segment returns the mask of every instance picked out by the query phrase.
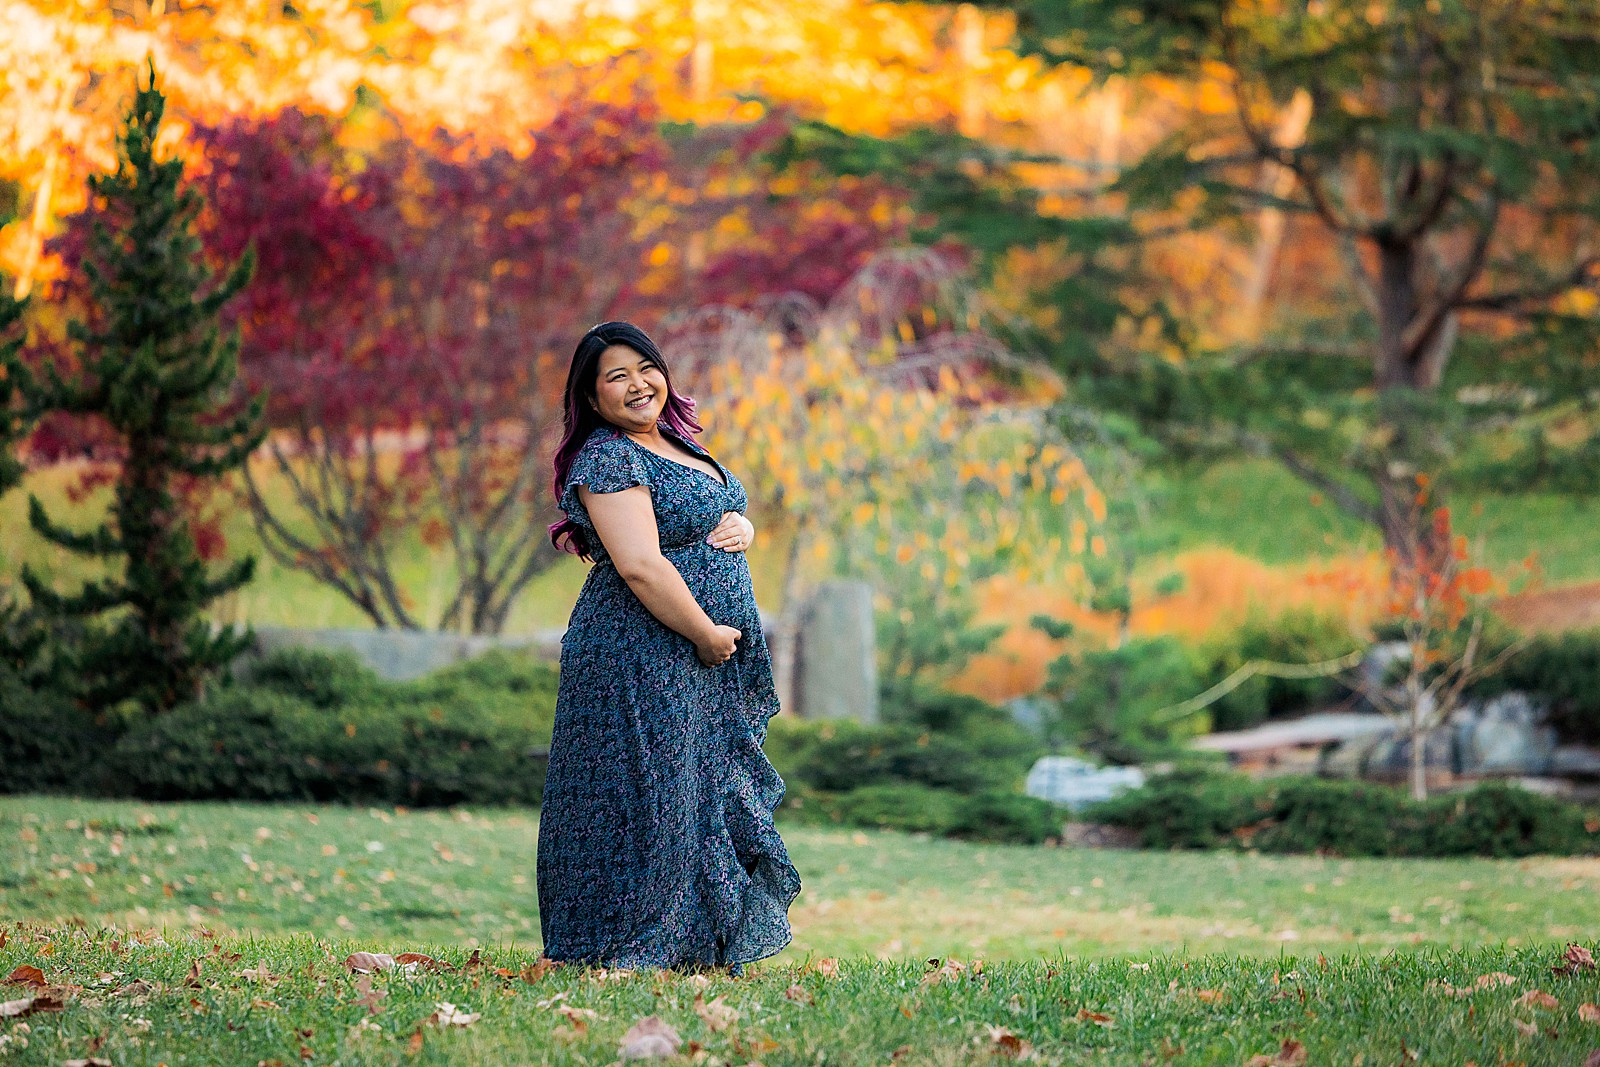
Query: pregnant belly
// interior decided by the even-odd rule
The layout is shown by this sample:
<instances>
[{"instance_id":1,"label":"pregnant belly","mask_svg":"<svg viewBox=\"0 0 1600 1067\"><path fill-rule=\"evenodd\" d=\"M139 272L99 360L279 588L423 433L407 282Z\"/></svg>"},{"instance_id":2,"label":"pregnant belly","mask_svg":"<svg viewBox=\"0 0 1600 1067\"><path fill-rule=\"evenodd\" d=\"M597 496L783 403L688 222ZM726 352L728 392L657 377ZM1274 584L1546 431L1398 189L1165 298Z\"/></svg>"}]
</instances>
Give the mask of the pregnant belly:
<instances>
[{"instance_id":1,"label":"pregnant belly","mask_svg":"<svg viewBox=\"0 0 1600 1067\"><path fill-rule=\"evenodd\" d=\"M748 563L744 552L730 552L698 541L689 545L663 550L663 554L679 571L696 600L715 622L745 629L759 620Z\"/></svg>"},{"instance_id":2,"label":"pregnant belly","mask_svg":"<svg viewBox=\"0 0 1600 1067\"><path fill-rule=\"evenodd\" d=\"M692 595L715 623L734 626L747 633L760 622L750 573L744 553L730 553L699 541L689 545L663 549L663 555L679 571ZM590 633L625 631L640 624L665 628L643 605L609 560L592 566L575 605L568 628Z\"/></svg>"}]
</instances>

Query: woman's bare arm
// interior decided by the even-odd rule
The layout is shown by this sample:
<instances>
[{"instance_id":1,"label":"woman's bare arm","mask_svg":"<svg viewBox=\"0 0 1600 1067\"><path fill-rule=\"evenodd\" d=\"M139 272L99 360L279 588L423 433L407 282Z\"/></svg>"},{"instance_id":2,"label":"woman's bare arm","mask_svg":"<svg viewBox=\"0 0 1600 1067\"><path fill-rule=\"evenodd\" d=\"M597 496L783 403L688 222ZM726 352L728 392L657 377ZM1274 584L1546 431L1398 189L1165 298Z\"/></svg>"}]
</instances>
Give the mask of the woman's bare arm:
<instances>
[{"instance_id":1,"label":"woman's bare arm","mask_svg":"<svg viewBox=\"0 0 1600 1067\"><path fill-rule=\"evenodd\" d=\"M652 501L648 488L638 485L612 493L591 493L586 486L578 486L578 494L618 572L645 607L665 625L699 646L709 641L716 624L700 606L677 569L661 552Z\"/></svg>"}]
</instances>

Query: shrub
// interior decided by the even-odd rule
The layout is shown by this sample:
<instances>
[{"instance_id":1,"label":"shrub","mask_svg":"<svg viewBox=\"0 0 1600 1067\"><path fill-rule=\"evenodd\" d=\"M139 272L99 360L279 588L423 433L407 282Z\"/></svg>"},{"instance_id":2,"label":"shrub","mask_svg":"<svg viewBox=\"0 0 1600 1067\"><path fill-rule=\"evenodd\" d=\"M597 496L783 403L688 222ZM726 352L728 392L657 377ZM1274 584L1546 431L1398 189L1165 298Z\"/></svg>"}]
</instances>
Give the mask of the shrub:
<instances>
[{"instance_id":1,"label":"shrub","mask_svg":"<svg viewBox=\"0 0 1600 1067\"><path fill-rule=\"evenodd\" d=\"M814 789L831 792L846 792L860 787L895 783L916 784L968 793L994 788L1007 789L1019 784L1034 760L1044 750L1024 729L1008 722L991 730L975 730L972 736L939 732L903 724L869 726L847 720L786 722L781 716L770 723L765 750L780 774Z\"/></svg>"},{"instance_id":2,"label":"shrub","mask_svg":"<svg viewBox=\"0 0 1600 1067\"><path fill-rule=\"evenodd\" d=\"M1509 658L1496 673L1477 682L1470 690L1471 695L1484 698L1514 689L1540 694L1549 702L1551 724L1563 740L1600 745L1600 629L1537 635L1525 647ZM1496 650L1491 648L1485 653L1492 656Z\"/></svg>"},{"instance_id":3,"label":"shrub","mask_svg":"<svg viewBox=\"0 0 1600 1067\"><path fill-rule=\"evenodd\" d=\"M104 773L104 756L116 735L113 727L100 724L68 698L52 690L38 688L13 671L0 666L0 793L72 791L81 792L96 789Z\"/></svg>"},{"instance_id":4,"label":"shrub","mask_svg":"<svg viewBox=\"0 0 1600 1067\"><path fill-rule=\"evenodd\" d=\"M302 700L271 690L234 687L203 702L183 706L134 727L117 742L110 759L121 787L136 795L153 800L207 799L308 800L324 796L328 790L311 751L296 741L310 731L320 712Z\"/></svg>"},{"instance_id":5,"label":"shrub","mask_svg":"<svg viewBox=\"0 0 1600 1067\"><path fill-rule=\"evenodd\" d=\"M894 783L860 787L841 793L820 792L803 788L787 793L781 812L785 820L817 825L851 826L917 832L976 841L1038 844L1059 833L1063 816L1055 806L1037 798L995 790L964 794L913 783Z\"/></svg>"},{"instance_id":6,"label":"shrub","mask_svg":"<svg viewBox=\"0 0 1600 1067\"><path fill-rule=\"evenodd\" d=\"M1192 697L1206 688L1191 651L1169 636L1132 638L1116 648L1094 648L1066 653L1049 664L1047 681L1040 694L1044 701L1046 739L1056 747L1071 745L1118 763L1140 763L1179 740L1210 728L1210 715L1204 711L1169 720L1167 709Z\"/></svg>"},{"instance_id":7,"label":"shrub","mask_svg":"<svg viewBox=\"0 0 1600 1067\"><path fill-rule=\"evenodd\" d=\"M1089 808L1083 818L1125 826L1138 832L1143 846L1158 848L1250 847L1270 852L1299 853L1319 852L1350 856L1519 856L1535 854L1588 854L1600 851L1600 819L1587 817L1579 807L1503 784L1486 784L1464 793L1415 802L1399 789L1375 784L1288 777L1256 782L1238 775L1174 774L1153 779L1146 786Z\"/></svg>"},{"instance_id":8,"label":"shrub","mask_svg":"<svg viewBox=\"0 0 1600 1067\"><path fill-rule=\"evenodd\" d=\"M279 693L318 708L333 708L371 697L383 691L387 684L352 652L290 646L272 650L246 664L241 672L241 681L252 687Z\"/></svg>"},{"instance_id":9,"label":"shrub","mask_svg":"<svg viewBox=\"0 0 1600 1067\"><path fill-rule=\"evenodd\" d=\"M965 839L1005 843L1038 844L1052 837L1059 837L1064 819L1064 813L1051 802L1032 796L995 790L988 790L961 798L954 819L947 832L951 836Z\"/></svg>"},{"instance_id":10,"label":"shrub","mask_svg":"<svg viewBox=\"0 0 1600 1067\"><path fill-rule=\"evenodd\" d=\"M866 786L851 790L834 798L831 807L838 820L848 825L913 832L920 831L941 835L946 833L955 822L960 794L921 785L902 783Z\"/></svg>"},{"instance_id":11,"label":"shrub","mask_svg":"<svg viewBox=\"0 0 1600 1067\"><path fill-rule=\"evenodd\" d=\"M1202 654L1212 683L1222 680L1249 660L1301 664L1327 661L1351 653L1360 643L1341 620L1313 610L1291 610L1270 618L1255 612L1236 630L1208 644ZM1282 714L1297 712L1338 699L1346 690L1336 677L1290 679L1255 676L1211 705L1216 730L1245 729Z\"/></svg>"},{"instance_id":12,"label":"shrub","mask_svg":"<svg viewBox=\"0 0 1600 1067\"><path fill-rule=\"evenodd\" d=\"M123 789L153 799L231 798L273 800L325 800L413 805L539 803L553 725L558 668L515 653L494 654L406 683L386 683L344 655L294 649L266 657L247 675L249 682L135 727L118 745L113 762Z\"/></svg>"}]
</instances>

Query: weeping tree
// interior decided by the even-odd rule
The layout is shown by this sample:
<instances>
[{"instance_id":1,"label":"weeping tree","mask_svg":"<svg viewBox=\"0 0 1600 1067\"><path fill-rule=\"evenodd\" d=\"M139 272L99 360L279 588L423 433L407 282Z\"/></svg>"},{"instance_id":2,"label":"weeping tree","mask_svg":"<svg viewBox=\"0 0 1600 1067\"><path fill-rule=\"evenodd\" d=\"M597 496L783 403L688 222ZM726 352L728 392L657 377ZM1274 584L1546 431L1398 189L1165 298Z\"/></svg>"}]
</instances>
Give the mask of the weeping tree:
<instances>
[{"instance_id":1,"label":"weeping tree","mask_svg":"<svg viewBox=\"0 0 1600 1067\"><path fill-rule=\"evenodd\" d=\"M1048 62L1086 67L1099 81L1159 76L1192 85L1200 105L1119 174L1110 189L1126 207L1103 233L1120 242L1141 234L1293 227L1299 256L1309 243L1330 286L1332 309L1314 312L1282 299L1269 330L1177 364L1154 360L1135 369L1104 366L1085 387L1135 411L1168 442L1194 448L1227 447L1273 458L1351 515L1381 528L1389 546L1404 545L1414 477L1420 471L1523 487L1534 481L1587 492L1600 476L1600 421L1593 416L1600 385L1595 294L1600 286L1600 25L1588 0L1519 4L1496 0L1292 0L1271 6L1228 0L979 0L979 5L1013 12L1018 46Z\"/></svg>"},{"instance_id":2,"label":"weeping tree","mask_svg":"<svg viewBox=\"0 0 1600 1067\"><path fill-rule=\"evenodd\" d=\"M206 263L192 223L202 204L197 193L182 186L182 161L159 158L155 149L165 106L152 62L147 83L139 86L120 132L116 172L91 178L86 247L68 257L82 281L84 313L69 323L71 359L45 364L37 380L24 383L33 410L55 412L80 420L114 459L113 499L107 520L87 531L58 524L36 496L30 498L29 525L47 541L100 567L106 574L67 594L53 588L30 568L21 572L35 611L51 618L90 622L79 657L88 701L101 706L130 702L155 713L198 696L207 677L240 653L251 638L230 628L215 632L201 613L212 601L250 581L255 560L245 557L212 574L201 553L189 504L223 476L240 468L263 437L260 400L240 401L236 387L236 340L221 338L217 314L249 279L253 261L247 253L219 278Z\"/></svg>"}]
</instances>

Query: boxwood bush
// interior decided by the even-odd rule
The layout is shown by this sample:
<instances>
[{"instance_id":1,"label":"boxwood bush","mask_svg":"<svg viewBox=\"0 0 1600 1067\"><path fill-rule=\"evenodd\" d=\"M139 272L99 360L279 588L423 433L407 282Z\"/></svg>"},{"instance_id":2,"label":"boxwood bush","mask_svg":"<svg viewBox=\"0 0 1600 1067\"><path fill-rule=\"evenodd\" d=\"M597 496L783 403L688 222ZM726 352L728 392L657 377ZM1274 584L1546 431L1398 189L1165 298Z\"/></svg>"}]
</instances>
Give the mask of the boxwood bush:
<instances>
[{"instance_id":1,"label":"boxwood bush","mask_svg":"<svg viewBox=\"0 0 1600 1067\"><path fill-rule=\"evenodd\" d=\"M224 799L339 801L412 805L539 803L542 791L558 681L557 667L514 652L498 651L408 683L384 682L347 654L295 649L272 653L243 672L241 683L130 729L107 755L115 790L153 799Z\"/></svg>"},{"instance_id":2,"label":"boxwood bush","mask_svg":"<svg viewBox=\"0 0 1600 1067\"><path fill-rule=\"evenodd\" d=\"M1232 774L1186 773L1157 777L1139 789L1087 809L1081 818L1134 829L1146 848L1252 848L1267 852L1400 857L1571 855L1600 853L1600 816L1569 803L1501 783L1483 784L1467 792L1439 795L1418 803L1393 786L1299 777L1254 780Z\"/></svg>"}]
</instances>

